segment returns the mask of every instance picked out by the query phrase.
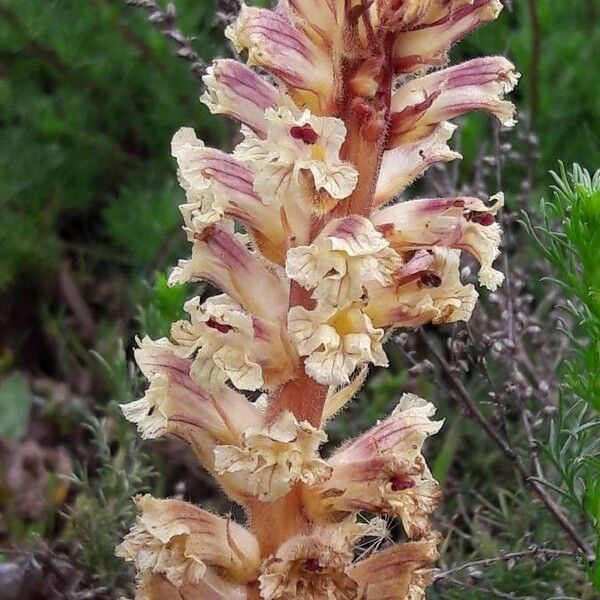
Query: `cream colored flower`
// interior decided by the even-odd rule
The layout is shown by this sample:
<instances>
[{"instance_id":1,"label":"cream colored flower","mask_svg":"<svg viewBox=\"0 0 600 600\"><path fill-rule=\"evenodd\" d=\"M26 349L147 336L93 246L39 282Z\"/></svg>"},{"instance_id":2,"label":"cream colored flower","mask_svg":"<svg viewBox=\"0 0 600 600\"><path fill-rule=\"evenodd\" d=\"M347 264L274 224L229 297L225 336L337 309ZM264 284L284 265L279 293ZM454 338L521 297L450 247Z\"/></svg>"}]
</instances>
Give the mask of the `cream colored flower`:
<instances>
[{"instance_id":1,"label":"cream colored flower","mask_svg":"<svg viewBox=\"0 0 600 600\"><path fill-rule=\"evenodd\" d=\"M364 310L375 327L389 328L418 326L428 323L438 324L449 323L460 320L469 321L479 295L472 284L463 285L460 279L460 250L434 247L429 251L419 251L395 276L395 283L390 286L384 287L368 285L368 302Z\"/></svg>"},{"instance_id":2,"label":"cream colored flower","mask_svg":"<svg viewBox=\"0 0 600 600\"><path fill-rule=\"evenodd\" d=\"M365 530L351 518L334 525L317 527L309 535L300 535L290 539L279 548L276 553L265 560L261 568L261 574L259 578L261 597L268 600L354 600L359 597L357 593L357 583L345 573L353 559L352 546Z\"/></svg>"},{"instance_id":3,"label":"cream colored flower","mask_svg":"<svg viewBox=\"0 0 600 600\"><path fill-rule=\"evenodd\" d=\"M260 501L271 502L288 493L295 482L302 482L309 486L329 476L329 469L323 460L319 458L318 447L327 440L326 434L304 421L299 423L291 412L284 412L273 424L257 428L253 427L244 432L239 446L227 445L215 447L215 468L220 474L231 473L240 473L238 481L241 488L258 497Z\"/></svg>"},{"instance_id":4,"label":"cream colored flower","mask_svg":"<svg viewBox=\"0 0 600 600\"><path fill-rule=\"evenodd\" d=\"M209 109L214 114L224 114L240 121L261 136L266 133L264 113L266 109L277 105L281 96L277 88L252 70L237 60L227 59L221 59L214 62L207 70L203 78L205 90L200 99Z\"/></svg>"},{"instance_id":5,"label":"cream colored flower","mask_svg":"<svg viewBox=\"0 0 600 600\"><path fill-rule=\"evenodd\" d=\"M330 513L363 511L397 516L401 518L406 532L410 538L423 536L431 531L429 516L441 502L441 490L429 471L421 452L426 437L438 432L444 422L431 420L435 410L432 404L412 394L404 394L390 416L332 455L328 462L332 469L331 477L326 481L305 491L305 498L312 511L320 518L326 518Z\"/></svg>"},{"instance_id":6,"label":"cream colored flower","mask_svg":"<svg viewBox=\"0 0 600 600\"><path fill-rule=\"evenodd\" d=\"M437 20L429 21L417 27L407 29L396 35L392 52L395 71L397 74L421 71L429 67L444 65L447 61L447 57L450 47L463 37L478 27L497 18L503 7L501 0L481 0L465 2L460 1L458 8L455 1L449 2L444 0L442 4L437 6L445 13Z\"/></svg>"},{"instance_id":7,"label":"cream colored flower","mask_svg":"<svg viewBox=\"0 0 600 600\"><path fill-rule=\"evenodd\" d=\"M274 11L242 5L238 17L225 31L226 38L230 39L238 52L248 51L248 65L256 65L265 69L286 84L295 98L302 104L325 110L329 107L334 89L334 67L329 46L319 43L316 35L309 36L290 19L284 10Z\"/></svg>"},{"instance_id":8,"label":"cream colored flower","mask_svg":"<svg viewBox=\"0 0 600 600\"><path fill-rule=\"evenodd\" d=\"M135 358L142 372L150 381L150 386L142 399L121 406L126 418L135 423L143 438L156 438L168 433L187 441L191 446L204 466L212 472L213 466L213 450L216 443L227 444L238 440L243 430L251 424L257 425L262 419L260 410L245 397L229 387L223 387L215 396L201 386L190 376L191 360L177 353L175 345L165 338L154 341L144 337L135 351Z\"/></svg>"},{"instance_id":9,"label":"cream colored flower","mask_svg":"<svg viewBox=\"0 0 600 600\"><path fill-rule=\"evenodd\" d=\"M349 383L351 375L358 366L370 362L378 366L387 366L388 362L382 346L383 330L373 327L371 320L361 309L360 305L352 305L342 310L322 308L310 311L298 305L289 310L288 329L300 355L305 357L305 372L321 385L340 385Z\"/></svg>"},{"instance_id":10,"label":"cream colored flower","mask_svg":"<svg viewBox=\"0 0 600 600\"><path fill-rule=\"evenodd\" d=\"M192 377L209 390L218 394L228 380L238 389L253 391L263 388L272 389L291 378L296 369L297 356L292 349L285 330L279 320L269 321L251 315L225 293L208 298L202 305L198 297L190 299L183 308L190 314L190 321L179 321L173 324L171 334L176 351L182 356L189 357L195 354L191 370Z\"/></svg>"},{"instance_id":11,"label":"cream colored flower","mask_svg":"<svg viewBox=\"0 0 600 600\"><path fill-rule=\"evenodd\" d=\"M358 215L352 215L331 222L319 235L310 246L299 246L288 250L286 265L286 274L302 286L313 291L312 297L316 299L319 306L336 307L342 308L363 296L363 287L368 281L375 280L383 285L391 283L391 274L403 264L400 256L394 251L381 233L377 231L369 220Z\"/></svg>"},{"instance_id":12,"label":"cream colored flower","mask_svg":"<svg viewBox=\"0 0 600 600\"><path fill-rule=\"evenodd\" d=\"M494 218L504 204L504 195L500 192L486 202L474 197L439 198L414 200L398 203L371 214L371 220L386 231L386 237L394 249L399 253L437 246L465 250L480 262L479 282L493 292L503 281L504 277L503 273L493 268L493 262L500 255L501 228Z\"/></svg>"},{"instance_id":13,"label":"cream colored flower","mask_svg":"<svg viewBox=\"0 0 600 600\"><path fill-rule=\"evenodd\" d=\"M222 222L213 224L198 231L189 231L188 235L193 243L191 259L179 261L178 266L173 269L169 277L169 286L192 281L206 280L230 296L248 312L267 320L283 319L287 313L289 294L289 285L278 268L265 262L258 254L249 250L242 239Z\"/></svg>"},{"instance_id":14,"label":"cream colored flower","mask_svg":"<svg viewBox=\"0 0 600 600\"><path fill-rule=\"evenodd\" d=\"M476 59L411 80L395 91L392 97L391 112L391 125L388 141L388 147L425 137L440 123L472 111L481 110L496 116L504 127L512 127L515 123L515 107L511 102L503 100L504 95L511 92L520 77L512 64L505 57L485 57Z\"/></svg>"},{"instance_id":15,"label":"cream colored flower","mask_svg":"<svg viewBox=\"0 0 600 600\"><path fill-rule=\"evenodd\" d=\"M135 564L138 574L163 574L169 582L176 587L199 583L213 567L226 573L235 582L251 581L256 577L260 556L259 546L253 535L240 525L212 514L186 502L175 500L162 500L146 495L136 497L135 502L140 514L135 525L116 549L117 555Z\"/></svg>"},{"instance_id":16,"label":"cream colored flower","mask_svg":"<svg viewBox=\"0 0 600 600\"><path fill-rule=\"evenodd\" d=\"M171 327L171 336L178 352L187 357L196 353L191 370L192 375L199 383L205 383L209 390L218 391L229 379L237 389L248 390L256 390L264 385L261 366L251 358L254 335L252 317L227 295L223 294L209 298L201 305L199 296L187 301L184 308L190 315L190 321L178 321Z\"/></svg>"},{"instance_id":17,"label":"cream colored flower","mask_svg":"<svg viewBox=\"0 0 600 600\"><path fill-rule=\"evenodd\" d=\"M315 191L323 190L334 199L340 199L348 197L356 186L358 174L354 166L340 159L339 154L346 135L346 129L342 120L332 117L321 117L312 115L308 109L298 115L285 106L277 109L268 109L264 112L267 123L267 137L263 139L247 128L241 129L246 139L235 149L234 156L254 170L255 174L254 188L265 202L282 204L286 198L292 199L301 193L301 176L303 172L310 172Z\"/></svg>"}]
</instances>

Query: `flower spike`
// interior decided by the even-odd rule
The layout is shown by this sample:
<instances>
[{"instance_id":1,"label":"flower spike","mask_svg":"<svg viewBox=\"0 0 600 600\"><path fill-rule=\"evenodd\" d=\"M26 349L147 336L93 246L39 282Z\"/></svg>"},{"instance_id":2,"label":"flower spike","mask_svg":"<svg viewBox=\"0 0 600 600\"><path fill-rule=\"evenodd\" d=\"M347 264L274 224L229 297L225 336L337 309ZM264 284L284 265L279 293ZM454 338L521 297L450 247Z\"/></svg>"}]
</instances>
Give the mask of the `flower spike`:
<instances>
[{"instance_id":1,"label":"flower spike","mask_svg":"<svg viewBox=\"0 0 600 600\"><path fill-rule=\"evenodd\" d=\"M474 285L461 280L461 258L467 253L479 263L478 283L492 291L502 284L503 274L492 265L500 253L501 231L497 216L505 201L501 193L486 201L471 197L405 199L406 189L433 164L462 158L449 146L459 115L485 110L507 128L515 123L514 106L504 98L519 80L513 65L504 57L482 57L444 69L450 47L462 37L497 16L503 5L497 0L278 0L275 10L245 6L225 32L235 49L247 56L247 65L233 59L218 59L203 77L206 88L200 98L212 113L227 115L242 125L232 153L206 147L190 127L178 130L171 145L185 199L180 208L192 255L172 269L169 284L207 281L206 296L193 296L183 305L188 317L172 324L168 338L141 341L134 355L149 385L143 397L121 407L145 440L173 434L188 443L202 466L248 517L245 526L182 501L136 497L140 516L116 552L137 567L137 600L425 600L440 540L430 519L443 497L422 453L425 441L440 430L433 405L412 394L404 394L391 414L336 450L329 449L325 425L358 394L371 366L388 366L384 343L395 329L469 320L479 297ZM357 554L364 538L390 539L385 529L386 518L398 518L409 541ZM363 513L378 515L367 523Z\"/></svg>"}]
</instances>

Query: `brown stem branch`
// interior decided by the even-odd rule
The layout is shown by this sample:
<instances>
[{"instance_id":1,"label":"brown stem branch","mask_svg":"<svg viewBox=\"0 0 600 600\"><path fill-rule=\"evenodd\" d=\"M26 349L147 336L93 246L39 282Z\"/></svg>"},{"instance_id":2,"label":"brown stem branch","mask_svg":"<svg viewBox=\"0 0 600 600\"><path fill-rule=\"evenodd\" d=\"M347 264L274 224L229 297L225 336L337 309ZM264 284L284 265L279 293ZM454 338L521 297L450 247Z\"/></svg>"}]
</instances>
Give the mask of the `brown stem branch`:
<instances>
[{"instance_id":1,"label":"brown stem branch","mask_svg":"<svg viewBox=\"0 0 600 600\"><path fill-rule=\"evenodd\" d=\"M524 558L532 557L544 560L563 556L568 557L574 557L574 553L569 551L542 548L538 547L523 551L508 553L501 556L477 560L466 563L439 573L434 576L434 582L446 578L450 577L460 572L470 568L494 565L500 562L507 562Z\"/></svg>"},{"instance_id":2,"label":"brown stem branch","mask_svg":"<svg viewBox=\"0 0 600 600\"><path fill-rule=\"evenodd\" d=\"M584 554L587 560L592 561L596 558L588 543L580 536L575 527L569 520L557 503L553 500L542 483L536 479L536 476L528 471L508 441L504 440L484 415L463 384L455 374L446 360L421 330L420 335L427 347L442 369L449 383L473 419L481 426L488 436L498 447L504 455L512 464L522 478L530 487L538 497L549 512L572 541Z\"/></svg>"}]
</instances>

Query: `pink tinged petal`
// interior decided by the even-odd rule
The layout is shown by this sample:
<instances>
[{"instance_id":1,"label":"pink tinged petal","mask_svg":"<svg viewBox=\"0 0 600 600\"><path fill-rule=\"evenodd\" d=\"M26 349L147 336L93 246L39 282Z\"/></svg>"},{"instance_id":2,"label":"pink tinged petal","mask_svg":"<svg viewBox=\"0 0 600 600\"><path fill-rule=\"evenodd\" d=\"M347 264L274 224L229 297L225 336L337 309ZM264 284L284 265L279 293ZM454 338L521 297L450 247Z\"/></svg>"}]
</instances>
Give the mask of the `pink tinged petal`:
<instances>
[{"instance_id":1,"label":"pink tinged petal","mask_svg":"<svg viewBox=\"0 0 600 600\"><path fill-rule=\"evenodd\" d=\"M496 116L504 126L513 126L515 106L507 101L502 100L503 96L514 88L519 78L512 63L503 57L486 57L472 60L450 68L435 72L407 83L396 91L392 98L391 131L388 146L393 147L402 140L408 141L426 135L436 124L474 110L484 110Z\"/></svg>"},{"instance_id":2,"label":"pink tinged petal","mask_svg":"<svg viewBox=\"0 0 600 600\"><path fill-rule=\"evenodd\" d=\"M399 194L415 180L423 174L433 163L451 161L462 157L459 153L450 149L446 142L451 138L457 126L446 122L442 122L434 128L432 132L424 138L416 141L404 143L384 152L373 205L379 206L387 202Z\"/></svg>"},{"instance_id":3,"label":"pink tinged petal","mask_svg":"<svg viewBox=\"0 0 600 600\"><path fill-rule=\"evenodd\" d=\"M259 423L261 413L245 397L226 387L215 397L192 379L190 374L191 360L177 355L173 344L165 338L155 341L145 338L134 352L140 370L151 382L151 388L158 381L165 385L160 389L161 395L146 396L142 399L122 406L124 414L133 422L137 423L143 437L157 437L165 433L170 433L187 441L199 456L207 469L212 469L212 453L215 443L230 443L236 440L249 423Z\"/></svg>"},{"instance_id":4,"label":"pink tinged petal","mask_svg":"<svg viewBox=\"0 0 600 600\"><path fill-rule=\"evenodd\" d=\"M238 61L230 59L222 59L214 62L203 79L206 86L206 90L201 98L213 114L225 114L245 124L263 138L266 134L264 111L268 108L273 108L279 103L280 93L277 88L251 69Z\"/></svg>"},{"instance_id":5,"label":"pink tinged petal","mask_svg":"<svg viewBox=\"0 0 600 600\"><path fill-rule=\"evenodd\" d=\"M254 173L240 162L231 156L218 150L205 147L191 128L182 128L175 135L172 142L172 154L177 159L179 170L179 178L187 192L188 204L180 206L187 228L200 228L205 224L217 221L224 216L232 217L244 224L265 256L275 262L282 262L287 248L287 241L278 212L264 204L254 189Z\"/></svg>"},{"instance_id":6,"label":"pink tinged petal","mask_svg":"<svg viewBox=\"0 0 600 600\"><path fill-rule=\"evenodd\" d=\"M220 224L214 224L197 233L192 233L193 240L192 257L186 261L180 261L178 266L172 272L168 282L172 285L192 281L206 280L227 293L247 311L268 320L286 319L288 304L288 293L287 286L275 270L263 263L257 255L249 251L235 236Z\"/></svg>"},{"instance_id":7,"label":"pink tinged petal","mask_svg":"<svg viewBox=\"0 0 600 600\"><path fill-rule=\"evenodd\" d=\"M441 491L432 476L420 452L425 438L439 431L443 422L433 422L430 418L435 412L433 405L412 394L404 394L392 414L333 455L328 462L332 469L329 479L306 491L307 503L319 518L337 511L366 511L401 516L405 530L410 537L421 536L431 531L428 515L434 511L441 499Z\"/></svg>"},{"instance_id":8,"label":"pink tinged petal","mask_svg":"<svg viewBox=\"0 0 600 600\"><path fill-rule=\"evenodd\" d=\"M365 311L376 327L390 328L405 327L414 327L429 323L438 324L449 323L461 320L469 321L479 295L472 284L463 285L460 279L460 250L440 248L434 246L430 251L433 259L428 270L420 273L417 279L414 274L407 278L400 272L395 277L399 283L386 287L368 284L368 302ZM414 257L421 261L421 256Z\"/></svg>"},{"instance_id":9,"label":"pink tinged petal","mask_svg":"<svg viewBox=\"0 0 600 600\"><path fill-rule=\"evenodd\" d=\"M472 4L462 5L437 22L424 25L416 29L401 33L397 36L393 50L394 66L396 74L409 73L429 67L443 65L447 60L447 53L452 45L484 23L494 20L503 8L500 0L475 0Z\"/></svg>"},{"instance_id":10,"label":"pink tinged petal","mask_svg":"<svg viewBox=\"0 0 600 600\"><path fill-rule=\"evenodd\" d=\"M478 198L466 197L422 199L399 203L375 212L370 216L374 224L383 229L393 248L399 252L429 248L436 246L465 250L481 263L480 283L493 291L502 283L503 277L501 273L493 269L492 264L500 254L501 228L495 221L495 215L505 202L502 194L498 194L485 203Z\"/></svg>"},{"instance_id":11,"label":"pink tinged petal","mask_svg":"<svg viewBox=\"0 0 600 600\"><path fill-rule=\"evenodd\" d=\"M440 541L436 535L431 538L409 543L395 545L356 563L347 569L347 574L358 583L359 588L357 597L366 600L396 600L400 598L409 600L425 600L425 589L432 581L432 566L439 557L437 546Z\"/></svg>"},{"instance_id":12,"label":"pink tinged petal","mask_svg":"<svg viewBox=\"0 0 600 600\"><path fill-rule=\"evenodd\" d=\"M431 417L435 414L435 407L430 403L412 394L404 394L397 406L389 417L379 423L350 443L344 446L327 461L333 466L352 463L377 457L382 452L418 454L426 437L437 433L443 425L443 421L432 421Z\"/></svg>"},{"instance_id":13,"label":"pink tinged petal","mask_svg":"<svg viewBox=\"0 0 600 600\"><path fill-rule=\"evenodd\" d=\"M227 37L232 41L238 52L248 50L248 64L261 66L293 88L311 91L328 97L333 83L333 68L329 54L319 47L298 28L293 25L283 14L268 10L243 5L238 18L225 32Z\"/></svg>"},{"instance_id":14,"label":"pink tinged petal","mask_svg":"<svg viewBox=\"0 0 600 600\"><path fill-rule=\"evenodd\" d=\"M147 574L139 578L139 582L136 592L135 600L196 600L200 598L204 600L247 600L247 586L233 585L214 573L208 573L197 583L175 587L164 575Z\"/></svg>"},{"instance_id":15,"label":"pink tinged petal","mask_svg":"<svg viewBox=\"0 0 600 600\"><path fill-rule=\"evenodd\" d=\"M248 530L231 520L220 517L186 502L172 499L156 499L149 495L136 497L136 505L141 514L138 521L159 541L165 545L178 536L187 536L186 548L189 553L206 564L223 570L233 579L239 583L251 580L256 576L260 559L260 550L257 540Z\"/></svg>"}]
</instances>

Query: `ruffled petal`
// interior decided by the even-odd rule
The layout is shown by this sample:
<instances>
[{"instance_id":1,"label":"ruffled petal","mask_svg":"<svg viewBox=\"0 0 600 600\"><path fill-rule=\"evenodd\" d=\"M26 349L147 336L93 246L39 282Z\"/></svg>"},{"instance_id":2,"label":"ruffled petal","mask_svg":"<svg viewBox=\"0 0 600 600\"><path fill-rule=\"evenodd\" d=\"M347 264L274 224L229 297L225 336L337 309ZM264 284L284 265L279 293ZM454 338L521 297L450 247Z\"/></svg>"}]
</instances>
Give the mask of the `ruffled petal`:
<instances>
[{"instance_id":1,"label":"ruffled petal","mask_svg":"<svg viewBox=\"0 0 600 600\"><path fill-rule=\"evenodd\" d=\"M259 428L250 428L243 434L240 446L216 446L215 451L215 467L220 474L230 473L242 475L235 479L241 490L250 493L263 502L271 502L288 493L294 483L301 482L309 486L329 476L330 469L318 455L318 447L328 439L325 433L316 429L306 421L299 423L291 412L284 412L273 424Z\"/></svg>"},{"instance_id":2,"label":"ruffled petal","mask_svg":"<svg viewBox=\"0 0 600 600\"><path fill-rule=\"evenodd\" d=\"M402 265L402 258L389 247L389 243L381 233L375 229L371 221L358 215L352 215L331 222L319 235L310 246L299 246L288 250L286 265L286 275L305 288L313 291L312 297L317 300L319 306L344 308L362 296L364 285L372 279L384 284L391 284L391 274Z\"/></svg>"},{"instance_id":3,"label":"ruffled petal","mask_svg":"<svg viewBox=\"0 0 600 600\"><path fill-rule=\"evenodd\" d=\"M467 197L424 199L402 202L372 213L371 218L376 225L386 232L386 236L392 247L399 253L437 246L465 250L480 262L479 282L494 292L504 279L503 273L494 269L492 265L500 253L501 231L500 225L495 221L495 216L504 204L504 195L500 193L490 198L486 203L477 198Z\"/></svg>"},{"instance_id":4,"label":"ruffled petal","mask_svg":"<svg viewBox=\"0 0 600 600\"><path fill-rule=\"evenodd\" d=\"M505 127L509 127L515 124L514 116L515 108L512 103L503 100L503 96L511 91L518 81L519 76L512 63L503 57L487 57L472 60L413 80L399 88L392 96L390 133L387 146L391 148L402 142L408 142L426 137L440 122L455 118L470 111L483 110L495 115Z\"/></svg>"},{"instance_id":5,"label":"ruffled petal","mask_svg":"<svg viewBox=\"0 0 600 600\"><path fill-rule=\"evenodd\" d=\"M382 346L384 331L374 327L370 319L357 304L341 311L323 308L309 311L298 305L289 310L288 329L300 355L305 357L305 369L307 374L322 385L344 385L349 383L351 375L358 366L368 363L372 363L379 366L387 366L388 362Z\"/></svg>"},{"instance_id":6,"label":"ruffled petal","mask_svg":"<svg viewBox=\"0 0 600 600\"><path fill-rule=\"evenodd\" d=\"M400 327L415 327L429 323L436 324L450 323L460 320L469 321L479 295L472 284L463 285L460 279L460 251L451 249L433 247L430 252L418 252L406 266L393 275L398 283L385 287L368 285L368 301L365 311L372 321L375 327L393 328Z\"/></svg>"},{"instance_id":7,"label":"ruffled petal","mask_svg":"<svg viewBox=\"0 0 600 600\"><path fill-rule=\"evenodd\" d=\"M496 19L503 7L500 0L474 0L467 3L444 3L449 10L439 18L416 28L398 34L393 47L393 56L395 72L399 74L413 72L429 67L444 65L447 60L447 54L451 46L463 37L485 23Z\"/></svg>"}]
</instances>

